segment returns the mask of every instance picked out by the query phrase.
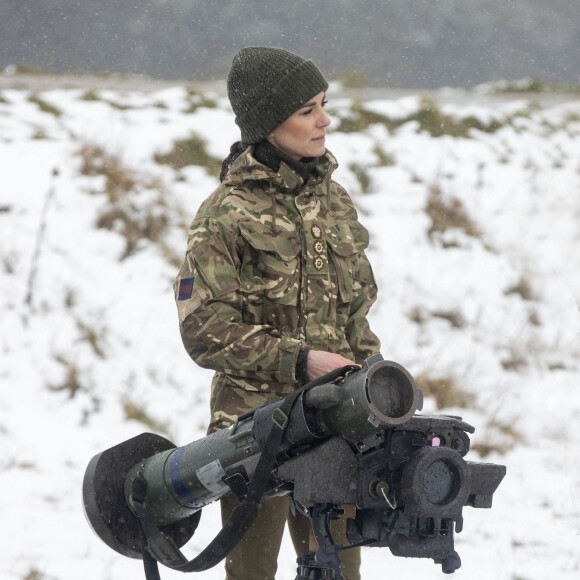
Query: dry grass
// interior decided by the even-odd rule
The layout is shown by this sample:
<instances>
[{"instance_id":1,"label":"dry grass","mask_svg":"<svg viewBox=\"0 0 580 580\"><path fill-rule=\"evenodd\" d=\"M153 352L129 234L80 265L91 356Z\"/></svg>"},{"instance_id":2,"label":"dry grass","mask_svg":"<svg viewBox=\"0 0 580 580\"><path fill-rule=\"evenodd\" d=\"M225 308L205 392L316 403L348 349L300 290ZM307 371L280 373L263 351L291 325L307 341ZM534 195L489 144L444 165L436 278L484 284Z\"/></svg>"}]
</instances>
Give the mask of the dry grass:
<instances>
[{"instance_id":1,"label":"dry grass","mask_svg":"<svg viewBox=\"0 0 580 580\"><path fill-rule=\"evenodd\" d=\"M528 360L521 351L514 347L509 349L507 356L504 356L500 361L503 369L507 371L515 372L519 372L527 368L528 364Z\"/></svg>"},{"instance_id":2,"label":"dry grass","mask_svg":"<svg viewBox=\"0 0 580 580\"><path fill-rule=\"evenodd\" d=\"M157 154L153 157L157 163L170 165L174 170L178 170L184 167L192 165L205 167L211 175L215 175L219 174L222 161L210 155L207 151L207 144L203 139L196 135L192 135L189 139L175 141L173 148L170 152L163 154Z\"/></svg>"},{"instance_id":3,"label":"dry grass","mask_svg":"<svg viewBox=\"0 0 580 580\"><path fill-rule=\"evenodd\" d=\"M535 298L534 292L531 283L527 277L523 276L516 283L505 290L504 294L507 295L515 294L520 296L523 300L530 301L534 300Z\"/></svg>"},{"instance_id":4,"label":"dry grass","mask_svg":"<svg viewBox=\"0 0 580 580\"><path fill-rule=\"evenodd\" d=\"M104 331L98 331L92 326L80 320L77 320L77 325L80 335L80 340L88 344L93 352L98 358L102 359L106 358L102 343L104 339Z\"/></svg>"},{"instance_id":5,"label":"dry grass","mask_svg":"<svg viewBox=\"0 0 580 580\"><path fill-rule=\"evenodd\" d=\"M30 102L37 105L40 110L45 113L53 115L57 118L61 117L63 113L61 110L42 99L37 95L31 95L28 100Z\"/></svg>"},{"instance_id":6,"label":"dry grass","mask_svg":"<svg viewBox=\"0 0 580 580\"><path fill-rule=\"evenodd\" d=\"M470 116L463 118L457 118L442 112L439 108L438 104L432 99L424 96L421 100L419 109L416 113L406 118L405 122L414 121L418 123L420 131L429 133L432 137L440 137L446 135L456 138L470 138L470 132L474 129L488 133L493 133L502 127L496 120L486 124L474 116Z\"/></svg>"},{"instance_id":7,"label":"dry grass","mask_svg":"<svg viewBox=\"0 0 580 580\"><path fill-rule=\"evenodd\" d=\"M368 81L364 73L355 67L356 68L349 68L341 70L336 76L335 74L335 80L341 83L342 86L348 88L364 88L369 86Z\"/></svg>"},{"instance_id":8,"label":"dry grass","mask_svg":"<svg viewBox=\"0 0 580 580\"><path fill-rule=\"evenodd\" d=\"M450 407L454 407L465 408L471 406L475 403L475 396L461 388L456 378L450 375L446 376L435 375L429 372L424 372L417 376L415 380L417 387L422 389L424 396L433 398L439 410Z\"/></svg>"},{"instance_id":9,"label":"dry grass","mask_svg":"<svg viewBox=\"0 0 580 580\"><path fill-rule=\"evenodd\" d=\"M166 434L168 433L168 426L166 423L160 422L151 417L142 406L139 405L127 399L123 401L123 408L126 420L135 420L141 422L154 432Z\"/></svg>"},{"instance_id":10,"label":"dry grass","mask_svg":"<svg viewBox=\"0 0 580 580\"><path fill-rule=\"evenodd\" d=\"M434 237L434 235L443 233L451 229L459 229L464 231L468 235L476 238L481 237L481 232L470 217L461 201L453 196L444 196L439 184L434 184L430 187L425 212L431 220L431 226L428 232L429 237Z\"/></svg>"},{"instance_id":11,"label":"dry grass","mask_svg":"<svg viewBox=\"0 0 580 580\"><path fill-rule=\"evenodd\" d=\"M355 175L360 185L361 193L368 193L370 189L371 179L368 170L368 166L363 165L359 163L353 162L348 165L348 167Z\"/></svg>"},{"instance_id":12,"label":"dry grass","mask_svg":"<svg viewBox=\"0 0 580 580\"><path fill-rule=\"evenodd\" d=\"M79 152L81 159L80 173L89 176L104 176L105 184L102 191L106 194L108 202L99 213L96 222L96 227L120 233L125 240L125 249L120 259L125 259L139 251L146 240L159 246L162 253L172 264L176 257L164 241L172 224L176 222L175 216L167 201L167 196L163 186L159 180L138 176L135 171L125 166L118 157L108 153L98 146L84 145Z\"/></svg>"},{"instance_id":13,"label":"dry grass","mask_svg":"<svg viewBox=\"0 0 580 580\"><path fill-rule=\"evenodd\" d=\"M347 116L341 117L330 109L329 112L338 125L334 130L345 133L354 133L363 131L373 124L379 124L383 125L390 131L396 130L397 122L384 115L365 109L361 103L354 103L350 108Z\"/></svg>"},{"instance_id":14,"label":"dry grass","mask_svg":"<svg viewBox=\"0 0 580 580\"><path fill-rule=\"evenodd\" d=\"M104 190L111 202L117 202L126 194L134 190L137 184L137 180L133 171L124 166L118 157L107 153L104 149L99 146L86 144L80 150L78 154L81 158L80 174L90 176L105 176L105 186Z\"/></svg>"},{"instance_id":15,"label":"dry grass","mask_svg":"<svg viewBox=\"0 0 580 580\"><path fill-rule=\"evenodd\" d=\"M396 160L394 156L389 153L385 152L383 148L379 144L378 143L372 151L377 155L378 161L375 166L382 167L390 167L396 165Z\"/></svg>"},{"instance_id":16,"label":"dry grass","mask_svg":"<svg viewBox=\"0 0 580 580\"><path fill-rule=\"evenodd\" d=\"M514 449L516 445L523 442L523 438L513 422L506 422L495 419L491 419L484 428L477 441L471 443L470 450L478 453L483 459L493 453L502 455Z\"/></svg>"},{"instance_id":17,"label":"dry grass","mask_svg":"<svg viewBox=\"0 0 580 580\"><path fill-rule=\"evenodd\" d=\"M361 103L355 103L351 108L347 116L342 116L331 113L338 121L337 131L348 133L364 131L371 125L376 124L384 125L390 133L408 123L417 123L419 131L427 133L434 137L449 136L456 138L469 138L472 130L477 130L492 134L501 128L502 124L495 120L485 123L476 117L470 116L463 118L458 118L442 112L437 104L432 98L422 97L418 109L413 113L401 118L393 118L365 109Z\"/></svg>"},{"instance_id":18,"label":"dry grass","mask_svg":"<svg viewBox=\"0 0 580 580\"><path fill-rule=\"evenodd\" d=\"M29 570L23 578L23 580L42 580L47 577L39 570L35 567L33 567L29 569Z\"/></svg>"},{"instance_id":19,"label":"dry grass","mask_svg":"<svg viewBox=\"0 0 580 580\"><path fill-rule=\"evenodd\" d=\"M185 112L188 114L192 114L196 112L199 108L210 108L212 109L217 107L217 103L213 100L200 93L196 90L192 88L187 88L187 97L188 107Z\"/></svg>"},{"instance_id":20,"label":"dry grass","mask_svg":"<svg viewBox=\"0 0 580 580\"><path fill-rule=\"evenodd\" d=\"M420 325L426 323L430 317L439 318L448 321L453 328L460 329L466 327L466 321L460 310L440 310L428 311L421 307L417 306L412 309L407 315L410 320Z\"/></svg>"},{"instance_id":21,"label":"dry grass","mask_svg":"<svg viewBox=\"0 0 580 580\"><path fill-rule=\"evenodd\" d=\"M125 249L121 257L123 259L135 254L139 249L141 240L149 240L153 242L160 242L163 238L169 225L168 216L150 211L143 212L136 207L129 204L115 205L102 212L99 216L96 223L96 227L118 232L124 237L126 244Z\"/></svg>"},{"instance_id":22,"label":"dry grass","mask_svg":"<svg viewBox=\"0 0 580 580\"><path fill-rule=\"evenodd\" d=\"M55 360L65 367L65 372L63 380L58 384L51 384L48 386L49 390L56 392L63 392L67 393L69 398L72 399L80 392L84 390L80 377L80 372L77 366L62 356L57 356Z\"/></svg>"},{"instance_id":23,"label":"dry grass","mask_svg":"<svg viewBox=\"0 0 580 580\"><path fill-rule=\"evenodd\" d=\"M460 311L456 310L437 310L432 312L432 317L439 318L445 320L449 322L453 328L460 329L464 328L466 325L465 319Z\"/></svg>"}]
</instances>

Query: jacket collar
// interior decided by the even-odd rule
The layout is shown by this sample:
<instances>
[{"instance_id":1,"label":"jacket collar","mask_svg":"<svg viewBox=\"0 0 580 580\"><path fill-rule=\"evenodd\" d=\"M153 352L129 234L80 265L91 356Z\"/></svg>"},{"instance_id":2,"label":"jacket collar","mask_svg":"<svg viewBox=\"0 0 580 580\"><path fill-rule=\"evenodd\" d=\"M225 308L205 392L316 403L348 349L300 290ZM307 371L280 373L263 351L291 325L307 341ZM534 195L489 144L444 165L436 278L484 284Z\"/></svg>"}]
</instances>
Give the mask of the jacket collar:
<instances>
[{"instance_id":1,"label":"jacket collar","mask_svg":"<svg viewBox=\"0 0 580 580\"><path fill-rule=\"evenodd\" d=\"M233 163L224 181L224 185L239 186L249 181L264 182L264 190L279 190L290 193L294 193L305 184L304 179L291 167L281 160L278 172L256 160L253 154L254 146L250 145ZM331 175L338 166L336 159L331 152L327 150L324 156L319 158L312 176L308 179L308 183L315 185L329 179Z\"/></svg>"}]
</instances>

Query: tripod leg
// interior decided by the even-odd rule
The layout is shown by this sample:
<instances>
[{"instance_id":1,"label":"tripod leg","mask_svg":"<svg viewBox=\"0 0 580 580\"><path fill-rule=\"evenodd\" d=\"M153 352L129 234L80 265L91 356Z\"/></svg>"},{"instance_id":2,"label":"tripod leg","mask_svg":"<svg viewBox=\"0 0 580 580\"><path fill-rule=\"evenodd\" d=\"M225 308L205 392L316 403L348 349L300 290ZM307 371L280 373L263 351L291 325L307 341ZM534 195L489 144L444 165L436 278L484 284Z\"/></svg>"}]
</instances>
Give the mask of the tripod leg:
<instances>
[{"instance_id":1,"label":"tripod leg","mask_svg":"<svg viewBox=\"0 0 580 580\"><path fill-rule=\"evenodd\" d=\"M337 580L345 580L341 570L341 560L338 553L343 549L342 545L334 544L330 529L330 520L340 514L341 510L330 504L315 504L310 510L310 515L312 530L318 545L318 549L315 553L311 553L298 559L298 575L296 580L316 580L320 579Z\"/></svg>"}]
</instances>

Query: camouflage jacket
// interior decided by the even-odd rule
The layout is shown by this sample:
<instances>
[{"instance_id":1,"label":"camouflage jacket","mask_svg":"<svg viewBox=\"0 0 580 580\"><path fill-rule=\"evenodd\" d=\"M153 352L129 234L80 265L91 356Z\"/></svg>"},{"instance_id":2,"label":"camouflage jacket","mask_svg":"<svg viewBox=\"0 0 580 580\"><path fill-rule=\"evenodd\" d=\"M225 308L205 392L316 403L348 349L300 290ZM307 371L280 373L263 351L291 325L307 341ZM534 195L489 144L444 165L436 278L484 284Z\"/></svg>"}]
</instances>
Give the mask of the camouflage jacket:
<instances>
[{"instance_id":1,"label":"camouflage jacket","mask_svg":"<svg viewBox=\"0 0 580 580\"><path fill-rule=\"evenodd\" d=\"M186 256L175 283L175 291L182 339L188 353L197 364L217 371L212 384L210 432L231 424L239 414L284 396L300 385L294 373L300 347L336 352L357 363L379 351L379 341L369 328L367 314L376 297L376 286L370 265L364 253L368 243L368 232L359 222L352 202L345 190L330 178L337 165L334 157L328 151L306 182L284 162L276 172L255 160L250 146L233 164L225 180L201 206L190 228Z\"/></svg>"}]
</instances>

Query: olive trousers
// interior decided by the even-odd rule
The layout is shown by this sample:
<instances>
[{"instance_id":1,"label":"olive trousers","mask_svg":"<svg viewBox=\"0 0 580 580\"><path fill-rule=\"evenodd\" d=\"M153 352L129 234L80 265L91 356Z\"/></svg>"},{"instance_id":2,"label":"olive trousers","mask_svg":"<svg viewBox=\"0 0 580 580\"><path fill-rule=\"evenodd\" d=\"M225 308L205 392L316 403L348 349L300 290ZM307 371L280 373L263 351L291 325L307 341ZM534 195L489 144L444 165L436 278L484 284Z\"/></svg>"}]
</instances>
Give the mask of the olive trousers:
<instances>
[{"instance_id":1,"label":"olive trousers","mask_svg":"<svg viewBox=\"0 0 580 580\"><path fill-rule=\"evenodd\" d=\"M271 498L262 502L257 519L236 546L228 555L225 562L226 580L274 580L277 569L277 561L286 521L297 556L302 556L310 552L309 543L311 535L309 519L301 514L293 514L289 508L289 496ZM340 553L342 566L341 570L346 580L360 580L360 548L353 548ZM331 530L334 541L345 546L349 545L346 535L346 521L348 517L354 517L354 508L346 507L344 516L331 522ZM238 501L233 494L229 493L221 499L222 524L225 524Z\"/></svg>"}]
</instances>

